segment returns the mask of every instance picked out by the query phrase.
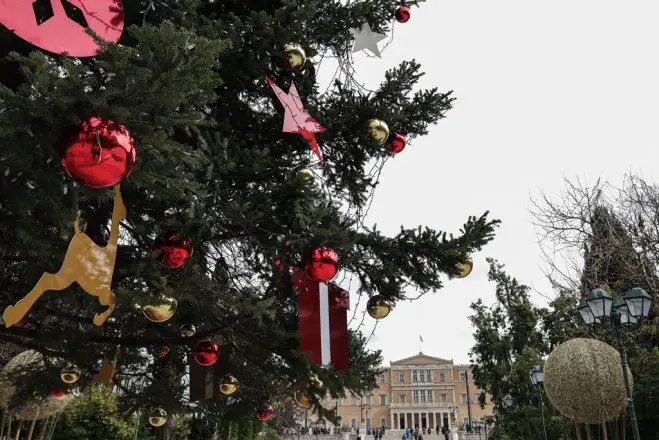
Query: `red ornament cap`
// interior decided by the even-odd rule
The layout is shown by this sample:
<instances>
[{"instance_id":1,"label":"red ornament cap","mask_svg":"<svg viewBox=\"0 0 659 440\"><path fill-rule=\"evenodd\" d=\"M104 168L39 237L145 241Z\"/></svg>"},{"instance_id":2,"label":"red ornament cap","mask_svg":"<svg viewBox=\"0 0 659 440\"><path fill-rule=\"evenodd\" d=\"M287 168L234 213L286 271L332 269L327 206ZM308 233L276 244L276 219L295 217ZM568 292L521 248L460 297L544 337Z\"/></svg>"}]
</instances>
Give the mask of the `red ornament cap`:
<instances>
[{"instance_id":1,"label":"red ornament cap","mask_svg":"<svg viewBox=\"0 0 659 440\"><path fill-rule=\"evenodd\" d=\"M389 150L392 154L396 154L402 152L406 145L406 140L404 136L398 133L397 133L392 136L392 138L389 143Z\"/></svg>"},{"instance_id":2,"label":"red ornament cap","mask_svg":"<svg viewBox=\"0 0 659 440\"><path fill-rule=\"evenodd\" d=\"M308 276L315 281L326 282L333 278L339 270L339 260L338 256L334 250L328 247L320 247L312 250L305 265L305 271Z\"/></svg>"},{"instance_id":3,"label":"red ornament cap","mask_svg":"<svg viewBox=\"0 0 659 440\"><path fill-rule=\"evenodd\" d=\"M176 233L172 232L169 232L158 236L154 244L154 252L159 253L158 258L159 262L164 266L173 269L182 267L193 252L192 242L186 238L180 239Z\"/></svg>"},{"instance_id":4,"label":"red ornament cap","mask_svg":"<svg viewBox=\"0 0 659 440\"><path fill-rule=\"evenodd\" d=\"M75 180L86 186L94 188L102 188L111 187L119 183L130 174L136 163L136 152L134 140L125 126L114 121L93 117L81 123L72 136L65 136L61 141L59 148L60 163L65 171Z\"/></svg>"},{"instance_id":5,"label":"red ornament cap","mask_svg":"<svg viewBox=\"0 0 659 440\"><path fill-rule=\"evenodd\" d=\"M202 341L195 347L194 352L194 356L195 360L199 365L206 366L210 366L216 363L218 359L219 355L219 348L217 344L211 341L205 340L207 341Z\"/></svg>"},{"instance_id":6,"label":"red ornament cap","mask_svg":"<svg viewBox=\"0 0 659 440\"><path fill-rule=\"evenodd\" d=\"M262 421L266 421L270 420L273 416L274 411L273 410L272 406L268 404L264 405L258 409L256 415L258 419Z\"/></svg>"},{"instance_id":7,"label":"red ornament cap","mask_svg":"<svg viewBox=\"0 0 659 440\"><path fill-rule=\"evenodd\" d=\"M51 391L51 396L57 399L63 399L66 395L66 394L63 390L56 388Z\"/></svg>"},{"instance_id":8,"label":"red ornament cap","mask_svg":"<svg viewBox=\"0 0 659 440\"><path fill-rule=\"evenodd\" d=\"M396 20L400 23L405 23L409 21L411 14L409 7L405 6L401 6L396 10L395 14Z\"/></svg>"},{"instance_id":9,"label":"red ornament cap","mask_svg":"<svg viewBox=\"0 0 659 440\"><path fill-rule=\"evenodd\" d=\"M0 22L19 37L42 49L59 54L66 52L69 56L78 57L84 57L95 56L99 48L94 38L85 31L89 28L102 39L113 43L117 42L121 36L124 24L124 10L120 0L60 0L52 2L48 0L11 0L9 1L0 1Z\"/></svg>"}]
</instances>

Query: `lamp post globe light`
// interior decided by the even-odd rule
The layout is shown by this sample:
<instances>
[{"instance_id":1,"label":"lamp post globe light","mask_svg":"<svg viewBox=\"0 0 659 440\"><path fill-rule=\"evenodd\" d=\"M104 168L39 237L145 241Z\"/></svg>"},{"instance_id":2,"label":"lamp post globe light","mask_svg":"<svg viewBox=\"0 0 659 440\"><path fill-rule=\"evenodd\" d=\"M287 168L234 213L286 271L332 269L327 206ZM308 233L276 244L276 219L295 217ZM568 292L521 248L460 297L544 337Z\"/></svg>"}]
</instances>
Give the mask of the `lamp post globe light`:
<instances>
[{"instance_id":1,"label":"lamp post globe light","mask_svg":"<svg viewBox=\"0 0 659 440\"><path fill-rule=\"evenodd\" d=\"M590 292L577 308L585 323L591 325L599 322L606 317L610 318L612 329L615 335L620 355L627 397L629 418L632 429L634 440L640 440L640 436L635 411L632 391L630 387L627 366L627 357L625 348L623 344L621 335L622 327L632 327L640 325L641 321L648 316L652 300L650 296L643 288L636 287L624 293L616 302L608 293L601 289L596 289Z\"/></svg>"},{"instance_id":2,"label":"lamp post globe light","mask_svg":"<svg viewBox=\"0 0 659 440\"><path fill-rule=\"evenodd\" d=\"M507 394L502 400L502 404L504 408L510 408L513 406L514 402L514 401L511 395Z\"/></svg>"},{"instance_id":3,"label":"lamp post globe light","mask_svg":"<svg viewBox=\"0 0 659 440\"><path fill-rule=\"evenodd\" d=\"M544 373L542 370L540 362L536 362L530 372L530 378L532 383L534 387L536 387L540 398L541 408L542 424L544 436L545 440L547 440L547 436L545 424L544 411L544 403L542 395L542 391L541 386L544 381Z\"/></svg>"}]
</instances>

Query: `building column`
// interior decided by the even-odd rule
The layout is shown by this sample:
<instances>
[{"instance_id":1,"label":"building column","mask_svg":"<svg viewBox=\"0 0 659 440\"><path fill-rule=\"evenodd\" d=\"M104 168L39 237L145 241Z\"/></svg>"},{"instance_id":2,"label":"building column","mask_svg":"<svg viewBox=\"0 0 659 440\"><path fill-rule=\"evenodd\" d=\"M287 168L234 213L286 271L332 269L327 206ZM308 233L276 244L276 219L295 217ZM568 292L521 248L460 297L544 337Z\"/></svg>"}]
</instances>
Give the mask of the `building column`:
<instances>
[{"instance_id":1,"label":"building column","mask_svg":"<svg viewBox=\"0 0 659 440\"><path fill-rule=\"evenodd\" d=\"M394 429L394 421L395 415L392 411L390 414L390 419L391 423L390 425L390 429Z\"/></svg>"}]
</instances>

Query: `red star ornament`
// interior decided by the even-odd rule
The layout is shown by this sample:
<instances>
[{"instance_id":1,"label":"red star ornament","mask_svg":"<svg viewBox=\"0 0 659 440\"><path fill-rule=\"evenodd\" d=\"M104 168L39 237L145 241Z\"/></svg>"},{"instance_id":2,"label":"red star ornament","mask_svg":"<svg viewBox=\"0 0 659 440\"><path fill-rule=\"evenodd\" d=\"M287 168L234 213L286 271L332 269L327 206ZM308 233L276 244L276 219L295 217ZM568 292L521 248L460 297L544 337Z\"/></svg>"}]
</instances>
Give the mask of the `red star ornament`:
<instances>
[{"instance_id":1,"label":"red star ornament","mask_svg":"<svg viewBox=\"0 0 659 440\"><path fill-rule=\"evenodd\" d=\"M269 76L266 76L266 80L274 91L277 97L284 108L285 112L283 127L283 132L288 133L296 133L301 135L309 142L312 149L321 162L323 162L323 157L315 137L315 133L323 133L326 129L313 118L304 107L295 86L292 82L287 94L278 86L274 82Z\"/></svg>"}]
</instances>

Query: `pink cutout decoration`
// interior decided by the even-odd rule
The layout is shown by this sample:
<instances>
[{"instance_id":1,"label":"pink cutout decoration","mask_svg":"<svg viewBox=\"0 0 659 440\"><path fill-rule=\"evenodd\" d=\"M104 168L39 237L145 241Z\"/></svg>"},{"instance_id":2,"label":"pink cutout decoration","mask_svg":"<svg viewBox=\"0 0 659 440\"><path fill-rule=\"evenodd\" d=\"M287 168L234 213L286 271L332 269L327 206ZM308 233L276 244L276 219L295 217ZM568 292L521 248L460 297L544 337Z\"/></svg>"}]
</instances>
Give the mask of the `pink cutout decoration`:
<instances>
[{"instance_id":1,"label":"pink cutout decoration","mask_svg":"<svg viewBox=\"0 0 659 440\"><path fill-rule=\"evenodd\" d=\"M266 80L274 91L285 110L283 132L301 134L310 144L312 149L321 162L323 162L323 157L318 144L315 138L315 133L325 132L325 128L312 117L304 107L295 86L292 82L287 95L279 86L278 87L269 76L266 76Z\"/></svg>"}]
</instances>

